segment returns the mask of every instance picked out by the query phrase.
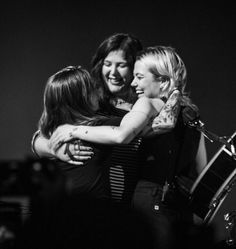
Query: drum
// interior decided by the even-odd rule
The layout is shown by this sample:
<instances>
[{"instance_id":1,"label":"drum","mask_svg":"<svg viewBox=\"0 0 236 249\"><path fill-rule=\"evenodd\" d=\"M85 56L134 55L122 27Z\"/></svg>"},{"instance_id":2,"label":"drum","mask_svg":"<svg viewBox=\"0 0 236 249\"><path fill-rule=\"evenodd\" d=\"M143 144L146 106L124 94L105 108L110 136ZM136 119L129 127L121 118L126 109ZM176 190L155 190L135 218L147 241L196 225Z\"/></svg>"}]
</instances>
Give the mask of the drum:
<instances>
[{"instance_id":1,"label":"drum","mask_svg":"<svg viewBox=\"0 0 236 249\"><path fill-rule=\"evenodd\" d=\"M236 160L235 153L236 131L227 141L228 143L223 145L213 157L206 166L194 183L190 191L190 205L194 213L202 219L204 224L212 226L215 235L216 242L227 240L232 236L232 231L235 230L234 223L236 224ZM235 244L236 242L236 233L235 235Z\"/></svg>"}]
</instances>

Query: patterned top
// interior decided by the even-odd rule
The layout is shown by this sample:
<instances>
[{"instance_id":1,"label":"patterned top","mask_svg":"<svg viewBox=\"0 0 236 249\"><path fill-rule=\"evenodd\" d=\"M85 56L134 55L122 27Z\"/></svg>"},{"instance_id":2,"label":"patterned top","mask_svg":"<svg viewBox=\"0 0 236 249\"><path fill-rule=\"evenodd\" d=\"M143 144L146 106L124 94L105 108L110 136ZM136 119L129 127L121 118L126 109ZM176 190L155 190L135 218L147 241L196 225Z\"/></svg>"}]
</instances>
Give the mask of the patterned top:
<instances>
[{"instance_id":1,"label":"patterned top","mask_svg":"<svg viewBox=\"0 0 236 249\"><path fill-rule=\"evenodd\" d=\"M105 161L105 165L109 167L109 173L110 189L111 199L116 202L119 202L123 204L130 204L133 193L136 185L139 178L140 160L139 161L140 155L140 149L142 138L140 137L136 137L128 144L123 144L114 146L111 154L109 158ZM112 109L112 115L122 117L128 112L117 108Z\"/></svg>"}]
</instances>

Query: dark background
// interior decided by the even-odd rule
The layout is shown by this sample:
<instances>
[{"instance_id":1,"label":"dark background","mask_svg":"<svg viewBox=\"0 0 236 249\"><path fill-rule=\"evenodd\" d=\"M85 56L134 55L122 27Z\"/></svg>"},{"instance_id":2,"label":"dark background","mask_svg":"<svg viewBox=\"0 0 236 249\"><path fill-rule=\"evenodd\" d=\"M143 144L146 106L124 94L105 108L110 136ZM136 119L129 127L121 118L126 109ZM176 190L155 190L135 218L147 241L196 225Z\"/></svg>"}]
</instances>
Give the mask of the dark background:
<instances>
[{"instance_id":1,"label":"dark background","mask_svg":"<svg viewBox=\"0 0 236 249\"><path fill-rule=\"evenodd\" d=\"M82 1L75 3L67 1L54 3L33 1L29 2L20 1L16 3L9 1L1 6L0 11L1 30L0 49L1 64L0 69L0 112L1 116L0 125L0 135L1 139L0 152L0 159L8 160L24 158L31 154L30 143L33 132L37 129L37 123L43 109L43 92L46 80L49 76L65 66L81 64L89 69L91 57L102 40L116 32L124 32L131 33L140 38L144 46L157 45L169 45L175 47L183 59L188 69L188 87L191 91L191 97L200 109L202 119L206 125L207 129L219 135L230 136L235 130L236 117L235 54L235 8L225 1L218 5L195 4L168 3L164 4L157 1L114 1L104 2ZM219 143L211 143L207 141L207 147L209 158L213 155L219 147Z\"/></svg>"}]
</instances>

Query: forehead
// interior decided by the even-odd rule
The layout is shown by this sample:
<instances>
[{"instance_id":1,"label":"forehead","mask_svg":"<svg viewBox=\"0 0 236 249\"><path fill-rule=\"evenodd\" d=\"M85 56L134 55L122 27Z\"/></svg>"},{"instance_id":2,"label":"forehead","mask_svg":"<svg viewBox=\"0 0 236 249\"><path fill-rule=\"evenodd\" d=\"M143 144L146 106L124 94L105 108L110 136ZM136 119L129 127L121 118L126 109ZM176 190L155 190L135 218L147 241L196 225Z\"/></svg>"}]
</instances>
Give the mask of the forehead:
<instances>
[{"instance_id":1,"label":"forehead","mask_svg":"<svg viewBox=\"0 0 236 249\"><path fill-rule=\"evenodd\" d=\"M112 51L106 56L105 60L109 61L122 62L127 62L124 51L122 50L114 50L116 51Z\"/></svg>"},{"instance_id":2,"label":"forehead","mask_svg":"<svg viewBox=\"0 0 236 249\"><path fill-rule=\"evenodd\" d=\"M134 69L134 74L138 74L139 73L141 74L150 73L148 65L142 61L139 60L135 62Z\"/></svg>"}]
</instances>

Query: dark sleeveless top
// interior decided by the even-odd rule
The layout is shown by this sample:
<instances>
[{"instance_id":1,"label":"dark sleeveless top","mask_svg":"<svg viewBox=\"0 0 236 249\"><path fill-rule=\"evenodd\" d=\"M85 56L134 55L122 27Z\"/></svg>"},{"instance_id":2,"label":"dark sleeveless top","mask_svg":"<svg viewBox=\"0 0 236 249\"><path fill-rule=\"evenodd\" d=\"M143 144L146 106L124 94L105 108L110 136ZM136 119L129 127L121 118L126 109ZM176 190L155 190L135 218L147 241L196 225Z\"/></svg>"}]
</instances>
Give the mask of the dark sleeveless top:
<instances>
[{"instance_id":1,"label":"dark sleeveless top","mask_svg":"<svg viewBox=\"0 0 236 249\"><path fill-rule=\"evenodd\" d=\"M194 168L195 158L197 153L200 137L200 132L184 124L181 113L178 118L177 123L174 129L167 133L156 136L151 138L147 138L143 139L142 148L142 168L140 178L149 181L163 185L166 181L170 184L174 180L175 176L181 175L185 175L186 177L191 178L195 176Z\"/></svg>"}]
</instances>

